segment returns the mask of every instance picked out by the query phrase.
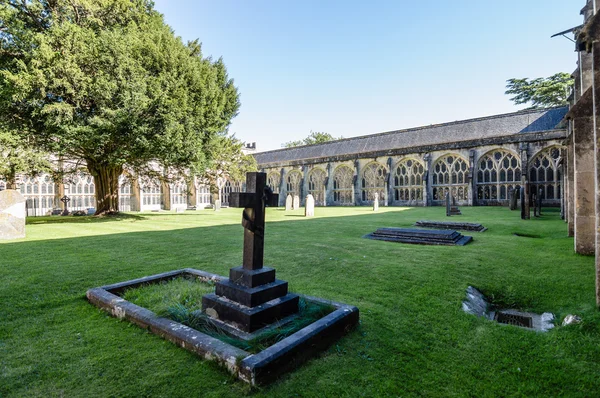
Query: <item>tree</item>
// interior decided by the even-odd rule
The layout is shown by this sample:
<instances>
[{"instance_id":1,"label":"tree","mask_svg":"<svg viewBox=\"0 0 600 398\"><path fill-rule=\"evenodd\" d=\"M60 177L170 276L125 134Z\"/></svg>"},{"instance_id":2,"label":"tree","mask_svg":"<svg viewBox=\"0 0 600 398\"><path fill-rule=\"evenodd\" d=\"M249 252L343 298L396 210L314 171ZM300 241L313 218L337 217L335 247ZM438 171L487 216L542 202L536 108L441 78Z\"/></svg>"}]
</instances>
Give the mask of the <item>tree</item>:
<instances>
[{"instance_id":1,"label":"tree","mask_svg":"<svg viewBox=\"0 0 600 398\"><path fill-rule=\"evenodd\" d=\"M0 3L0 126L22 136L31 136L35 145L64 159L82 159L96 184L97 215L118 211L118 179L125 166L139 174L157 164L168 170L183 170L205 159L206 146L217 133L224 132L239 109L238 93L221 59L215 61L202 57L201 46L197 40L184 44L164 22L150 0L10 0Z\"/></svg>"},{"instance_id":2,"label":"tree","mask_svg":"<svg viewBox=\"0 0 600 398\"><path fill-rule=\"evenodd\" d=\"M37 150L29 145L23 138L5 131L0 131L0 178L6 180L8 189L16 189L16 178L18 174L34 175L51 170L53 165L50 163L48 154Z\"/></svg>"},{"instance_id":3,"label":"tree","mask_svg":"<svg viewBox=\"0 0 600 398\"><path fill-rule=\"evenodd\" d=\"M292 147L317 144L332 141L343 138L344 137L334 138L331 134L323 132L313 132L312 129L308 137L301 140L292 141L282 144L282 147L288 148Z\"/></svg>"},{"instance_id":4,"label":"tree","mask_svg":"<svg viewBox=\"0 0 600 398\"><path fill-rule=\"evenodd\" d=\"M234 137L225 133L216 135L207 146L207 161L197 163L192 172L209 185L213 200L218 199L218 194L221 186L227 179L237 181L243 181L247 172L257 171L257 163L253 156L245 154L242 150L244 143Z\"/></svg>"},{"instance_id":5,"label":"tree","mask_svg":"<svg viewBox=\"0 0 600 398\"><path fill-rule=\"evenodd\" d=\"M510 99L517 105L522 104L531 103L531 108L543 108L567 105L570 89L573 85L573 80L570 74L562 72L546 78L527 79L529 78L518 79L514 78L507 80L505 95L506 94L515 96Z\"/></svg>"}]
</instances>

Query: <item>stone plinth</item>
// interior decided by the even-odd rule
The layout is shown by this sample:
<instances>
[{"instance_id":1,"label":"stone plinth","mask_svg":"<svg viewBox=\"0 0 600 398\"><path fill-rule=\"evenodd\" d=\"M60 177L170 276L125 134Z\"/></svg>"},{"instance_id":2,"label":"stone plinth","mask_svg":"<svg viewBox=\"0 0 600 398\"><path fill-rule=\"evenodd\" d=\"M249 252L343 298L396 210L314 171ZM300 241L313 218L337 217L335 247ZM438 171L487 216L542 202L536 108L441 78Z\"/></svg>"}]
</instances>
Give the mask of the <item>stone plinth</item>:
<instances>
[{"instance_id":1,"label":"stone plinth","mask_svg":"<svg viewBox=\"0 0 600 398\"><path fill-rule=\"evenodd\" d=\"M456 245L463 246L472 241L472 237L463 235L454 230L426 230L403 228L379 228L374 232L364 236L365 238L395 242L416 244L435 245Z\"/></svg>"},{"instance_id":2,"label":"stone plinth","mask_svg":"<svg viewBox=\"0 0 600 398\"><path fill-rule=\"evenodd\" d=\"M0 192L0 240L10 240L14 239L25 238L25 221L26 217L25 198L18 192L14 190L4 190Z\"/></svg>"},{"instance_id":3,"label":"stone plinth","mask_svg":"<svg viewBox=\"0 0 600 398\"><path fill-rule=\"evenodd\" d=\"M488 229L480 224L476 223L454 222L433 221L421 220L422 221L417 221L414 225L418 227L427 228L439 229L462 230L478 232L482 232Z\"/></svg>"}]
</instances>

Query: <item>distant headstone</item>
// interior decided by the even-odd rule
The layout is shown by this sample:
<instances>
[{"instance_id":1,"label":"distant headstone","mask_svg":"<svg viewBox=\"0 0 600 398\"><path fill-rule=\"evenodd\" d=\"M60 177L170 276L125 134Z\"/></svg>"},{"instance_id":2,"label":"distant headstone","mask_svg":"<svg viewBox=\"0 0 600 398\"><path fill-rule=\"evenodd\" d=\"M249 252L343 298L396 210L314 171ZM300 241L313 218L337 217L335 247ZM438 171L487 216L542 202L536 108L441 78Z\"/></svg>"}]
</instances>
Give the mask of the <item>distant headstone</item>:
<instances>
[{"instance_id":1,"label":"distant headstone","mask_svg":"<svg viewBox=\"0 0 600 398\"><path fill-rule=\"evenodd\" d=\"M373 206L373 211L378 211L379 207L379 193L377 192L374 193Z\"/></svg>"},{"instance_id":2,"label":"distant headstone","mask_svg":"<svg viewBox=\"0 0 600 398\"><path fill-rule=\"evenodd\" d=\"M541 187L538 192L537 199L538 215L540 216L542 215L541 210L542 212L542 204L543 194L543 190Z\"/></svg>"},{"instance_id":3,"label":"distant headstone","mask_svg":"<svg viewBox=\"0 0 600 398\"><path fill-rule=\"evenodd\" d=\"M521 207L521 219L530 219L529 185L529 182L524 180L524 176L522 182L520 191Z\"/></svg>"},{"instance_id":4,"label":"distant headstone","mask_svg":"<svg viewBox=\"0 0 600 398\"><path fill-rule=\"evenodd\" d=\"M510 210L515 210L517 207L517 201L518 191L517 189L509 188L509 206Z\"/></svg>"},{"instance_id":5,"label":"distant headstone","mask_svg":"<svg viewBox=\"0 0 600 398\"><path fill-rule=\"evenodd\" d=\"M298 195L294 195L293 198L293 205L292 209L295 210L299 209L300 207L300 197Z\"/></svg>"},{"instance_id":6,"label":"distant headstone","mask_svg":"<svg viewBox=\"0 0 600 398\"><path fill-rule=\"evenodd\" d=\"M214 211L220 211L221 207L221 200L217 199L216 201L215 199L214 207Z\"/></svg>"},{"instance_id":7,"label":"distant headstone","mask_svg":"<svg viewBox=\"0 0 600 398\"><path fill-rule=\"evenodd\" d=\"M460 215L462 214L460 210L456 204L456 201L454 197L451 197L450 193L446 193L446 214L447 216Z\"/></svg>"},{"instance_id":8,"label":"distant headstone","mask_svg":"<svg viewBox=\"0 0 600 398\"><path fill-rule=\"evenodd\" d=\"M286 196L285 209L286 211L290 211L292 210L293 200L291 193Z\"/></svg>"},{"instance_id":9,"label":"distant headstone","mask_svg":"<svg viewBox=\"0 0 600 398\"><path fill-rule=\"evenodd\" d=\"M308 217L312 217L314 216L314 212L315 202L314 197L310 194L306 196L305 205L305 216Z\"/></svg>"},{"instance_id":10,"label":"distant headstone","mask_svg":"<svg viewBox=\"0 0 600 398\"><path fill-rule=\"evenodd\" d=\"M23 238L25 237L25 224L26 212L25 199L17 190L4 190L0 192L0 240L7 240Z\"/></svg>"}]
</instances>

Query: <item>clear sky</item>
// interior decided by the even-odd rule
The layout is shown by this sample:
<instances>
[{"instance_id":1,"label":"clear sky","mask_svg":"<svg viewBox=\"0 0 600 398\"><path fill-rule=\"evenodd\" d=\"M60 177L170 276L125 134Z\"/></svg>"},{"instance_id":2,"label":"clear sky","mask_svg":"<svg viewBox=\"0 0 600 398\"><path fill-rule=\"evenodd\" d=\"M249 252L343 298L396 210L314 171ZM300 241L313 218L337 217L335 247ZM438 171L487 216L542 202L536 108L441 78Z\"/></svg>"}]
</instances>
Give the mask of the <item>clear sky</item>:
<instances>
[{"instance_id":1,"label":"clear sky","mask_svg":"<svg viewBox=\"0 0 600 398\"><path fill-rule=\"evenodd\" d=\"M201 39L204 56L222 57L241 95L241 109L229 130L245 142L257 142L258 151L277 149L285 142L305 138L311 131L324 131L336 136L349 137L515 111L524 107L515 107L504 94L506 80L513 77L546 77L561 71L571 72L577 67L573 43L562 37L550 39L551 35L583 23L579 12L586 0L431 0L394 1L352 0L156 0L156 9L164 15L167 22L183 40Z\"/></svg>"}]
</instances>

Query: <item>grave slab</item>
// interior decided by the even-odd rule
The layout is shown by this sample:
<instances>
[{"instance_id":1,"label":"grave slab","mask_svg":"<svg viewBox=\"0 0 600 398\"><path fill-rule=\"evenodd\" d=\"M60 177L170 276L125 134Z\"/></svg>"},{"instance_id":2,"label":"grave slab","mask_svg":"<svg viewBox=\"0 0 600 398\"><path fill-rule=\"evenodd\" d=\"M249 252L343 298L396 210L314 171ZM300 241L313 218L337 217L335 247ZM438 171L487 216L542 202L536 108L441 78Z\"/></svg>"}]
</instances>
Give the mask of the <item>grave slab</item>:
<instances>
[{"instance_id":1,"label":"grave slab","mask_svg":"<svg viewBox=\"0 0 600 398\"><path fill-rule=\"evenodd\" d=\"M415 244L434 245L454 245L463 246L472 241L472 236L465 236L454 230L425 230L405 228L379 228L374 232L363 237L366 238L394 242Z\"/></svg>"},{"instance_id":2,"label":"grave slab","mask_svg":"<svg viewBox=\"0 0 600 398\"><path fill-rule=\"evenodd\" d=\"M476 223L452 222L439 221L419 220L414 225L418 227L427 228L440 229L461 230L477 232L483 232L488 229L480 224Z\"/></svg>"}]
</instances>

